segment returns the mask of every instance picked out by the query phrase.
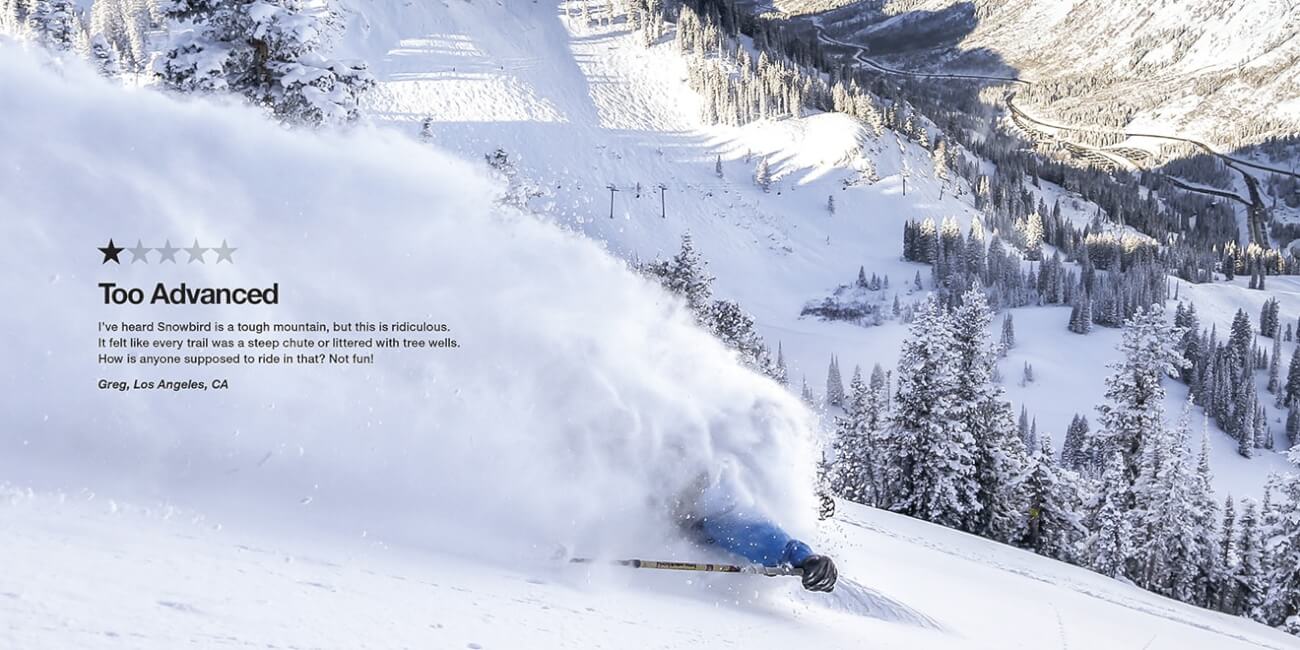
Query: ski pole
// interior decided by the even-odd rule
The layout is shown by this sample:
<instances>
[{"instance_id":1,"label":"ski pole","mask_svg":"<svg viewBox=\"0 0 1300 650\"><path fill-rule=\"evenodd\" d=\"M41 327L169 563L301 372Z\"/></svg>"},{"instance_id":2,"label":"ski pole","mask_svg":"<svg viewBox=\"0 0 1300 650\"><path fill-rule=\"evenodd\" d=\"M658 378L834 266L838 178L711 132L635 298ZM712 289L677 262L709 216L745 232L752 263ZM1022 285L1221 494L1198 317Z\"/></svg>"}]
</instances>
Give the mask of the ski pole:
<instances>
[{"instance_id":1,"label":"ski pole","mask_svg":"<svg viewBox=\"0 0 1300 650\"><path fill-rule=\"evenodd\" d=\"M631 559L603 561L592 558L575 557L570 559L570 563L589 564L606 563L630 568L687 571L733 573L759 575L770 577L783 576L803 576L803 569L789 566L770 567L756 564L743 565L665 561Z\"/></svg>"}]
</instances>

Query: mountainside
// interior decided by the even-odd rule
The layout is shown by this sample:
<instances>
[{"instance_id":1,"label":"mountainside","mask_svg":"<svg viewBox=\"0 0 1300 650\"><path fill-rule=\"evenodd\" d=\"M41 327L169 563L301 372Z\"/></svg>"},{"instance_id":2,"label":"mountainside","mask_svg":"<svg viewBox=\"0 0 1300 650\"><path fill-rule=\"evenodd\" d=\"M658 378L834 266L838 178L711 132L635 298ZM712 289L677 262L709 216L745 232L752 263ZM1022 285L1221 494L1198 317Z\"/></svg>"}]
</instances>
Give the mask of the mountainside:
<instances>
[{"instance_id":1,"label":"mountainside","mask_svg":"<svg viewBox=\"0 0 1300 650\"><path fill-rule=\"evenodd\" d=\"M838 113L812 113L800 119L767 120L738 127L706 124L699 116L700 98L687 84L688 65L669 38L650 47L619 21L602 25L601 12L584 19L581 3L502 5L463 3L393 8L379 0L348 0L341 11L348 28L336 53L373 61L378 86L369 106L376 119L391 124L477 165L500 148L509 162L493 172L511 187L506 198L550 221L586 234L626 260L645 261L673 255L687 232L717 278L715 291L753 313L757 328L772 348L782 344L794 390L803 377L823 396L828 360L840 356L846 383L854 365L894 367L908 324L890 317L872 328L802 316L804 307L854 279L859 269L891 279L893 289L874 296L886 306L897 296L904 306L917 303L925 292L913 289L914 275L930 276L929 266L900 260L902 224L909 219L955 217L963 232L977 213L971 188L936 177L931 153L891 130L877 137L857 121ZM1102 399L1107 363L1117 360L1118 330L1099 328L1082 341L1059 341L1069 310L1048 307L1016 310L1021 341L1001 364L1012 403L1027 407L1059 447L1073 414L1092 415ZM1247 280L1204 286L1173 281L1181 295L1197 303L1203 326L1227 330L1238 308L1256 317L1267 297L1278 297L1282 314L1300 316L1300 298L1292 278L1282 277L1268 295L1245 290ZM1241 459L1232 440L1210 425L1220 494L1258 494L1270 472L1290 469L1282 452ZM1049 204L1060 197L1066 217L1082 228L1100 208L1076 194L1046 183L1030 190ZM766 193L753 180L762 159L770 160L774 183ZM1175 386L1166 409L1171 415L1181 412L1187 394ZM1026 362L1039 371L1033 384L1017 383Z\"/></svg>"},{"instance_id":2,"label":"mountainside","mask_svg":"<svg viewBox=\"0 0 1300 650\"><path fill-rule=\"evenodd\" d=\"M932 0L837 2L810 0L778 0L773 8L790 15L812 16L834 36L866 45L873 56L909 69L1013 74L1044 86L1040 105L1046 115L1076 126L1123 127L1200 138L1229 150L1265 136L1290 136L1300 129L1300 7L1283 0L1182 0L1158 3L1004 0Z\"/></svg>"},{"instance_id":3,"label":"mountainside","mask_svg":"<svg viewBox=\"0 0 1300 650\"><path fill-rule=\"evenodd\" d=\"M1152 303L1195 305L1201 327L1215 330L1225 370L1196 390L1248 400L1259 436L1241 440L1188 400L1189 386L1158 369L1164 415L1147 433L1164 436L1188 407L1188 426L1143 450L1143 481L1191 472L1205 434L1205 503L1255 508L1272 473L1293 473L1287 415L1263 365L1229 365L1258 351L1292 359L1300 336L1300 275L1232 273L1236 259L1194 281L1156 255L1179 238L1141 234L1122 200L1041 170L1006 172L887 88L838 88L830 108L814 97L835 75L771 61L760 36L712 33L703 46L684 46L679 24L654 23L632 3L337 0L301 4L322 22L320 50L293 62L291 79L323 70L374 75L347 126L283 124L283 87L248 104L232 93L183 91L141 73L104 74L74 56L0 39L0 176L0 232L14 272L0 277L5 343L0 388L9 418L0 436L0 545L16 567L0 580L0 646L172 648L182 644L281 647L663 647L1280 649L1296 647L1295 637L1252 621L1264 558L1300 545L1232 528L1213 585L1242 583L1238 617L1188 605L1137 587L1151 576L1105 577L1073 548L1101 538L1108 483L1072 471L1067 427L1082 413L1100 430L1099 410L1126 339L1123 310ZM1132 119L1197 131L1222 118L1247 124L1242 69L1293 65L1290 8L1170 2L1167 11L1066 2L859 3L775 1L759 8L812 15L833 37L859 40L890 65L1073 78L1104 70L1112 93L1159 66L1172 84L1233 77L1209 93L1180 93L1176 115L1159 86ZM981 387L1034 429L1015 445L1026 464L998 481L1034 492L1020 508L1025 527L1057 525L1072 542L1050 552L1026 534L992 540L842 500L834 517L817 521L817 498L856 406L830 403L858 369L888 371L883 400L909 401L925 380L903 384L904 355L957 329L919 326L973 288L948 270L968 263L969 241L1002 266L986 288L998 314L976 334L996 373ZM219 368L237 391L163 395L97 389L87 378L155 379L158 367L95 363L95 322L183 320L299 322L370 320L447 324L458 348L380 352L374 365ZM735 481L756 508L837 561L843 581L832 595L805 593L796 580L569 565L564 556L736 561L683 535L677 502L702 479ZM280 285L280 306L103 305L96 282ZM240 264L106 265L92 251L106 238L235 243ZM654 263L697 255L708 312L657 283ZM1250 62L1204 69L1223 35L1250 26L1263 36L1231 42ZM1276 77L1249 88L1280 100L1266 114L1289 118L1295 78ZM1178 544L1217 544L1220 512L1196 534L1180 519ZM1131 519L1150 523L1168 501L1148 484ZM716 115L752 99L764 116L730 125ZM1167 197L1137 186L1133 192L1173 223ZM192 25L174 22L148 31L153 49ZM1269 532L1283 530L1281 502L1258 518ZM1078 308L1112 309L1076 334ZM1072 57L1091 37L1120 45ZM1260 332L1267 304L1277 305L1273 337ZM728 85L762 61L755 86ZM1076 282L1097 292L1060 298ZM879 424L881 439L910 425ZM916 252L919 231L936 250Z\"/></svg>"}]
</instances>

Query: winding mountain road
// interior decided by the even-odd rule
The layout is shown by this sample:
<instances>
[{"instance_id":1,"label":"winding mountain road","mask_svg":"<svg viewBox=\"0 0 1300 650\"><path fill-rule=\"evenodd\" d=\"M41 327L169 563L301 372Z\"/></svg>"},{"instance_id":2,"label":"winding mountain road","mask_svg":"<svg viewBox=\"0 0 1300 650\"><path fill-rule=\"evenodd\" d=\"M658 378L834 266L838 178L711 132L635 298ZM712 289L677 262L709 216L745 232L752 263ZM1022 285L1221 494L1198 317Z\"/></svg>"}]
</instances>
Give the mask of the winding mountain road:
<instances>
[{"instance_id":1,"label":"winding mountain road","mask_svg":"<svg viewBox=\"0 0 1300 650\"><path fill-rule=\"evenodd\" d=\"M1231 192L1191 184L1168 174L1160 174L1174 185L1185 190L1230 199L1247 206L1248 222L1248 235L1251 242L1267 247L1268 243L1264 225L1268 213L1256 178L1241 167L1248 167L1276 174L1300 178L1296 172L1268 166L1235 157L1218 151L1206 143L1186 137L1122 130L1082 128L1053 124L1031 116L1014 104L1015 92L1008 92L1005 100L1007 109L1019 126L1029 132L1033 132L1029 125L1058 130L1131 138L1138 137L1171 141L1191 144L1224 161L1226 165L1241 174L1250 192L1250 201ZM852 60L859 64L887 74L924 78L981 81L1032 87L1034 82L1016 77L957 73L932 73L903 70L884 65L868 57L866 47L829 36L821 24L813 23L817 38L821 42L850 49ZM1074 142L1040 131L1039 135L1059 141L1077 155L1088 158L1104 167L1121 168L1133 171L1141 169L1143 162L1121 152Z\"/></svg>"}]
</instances>

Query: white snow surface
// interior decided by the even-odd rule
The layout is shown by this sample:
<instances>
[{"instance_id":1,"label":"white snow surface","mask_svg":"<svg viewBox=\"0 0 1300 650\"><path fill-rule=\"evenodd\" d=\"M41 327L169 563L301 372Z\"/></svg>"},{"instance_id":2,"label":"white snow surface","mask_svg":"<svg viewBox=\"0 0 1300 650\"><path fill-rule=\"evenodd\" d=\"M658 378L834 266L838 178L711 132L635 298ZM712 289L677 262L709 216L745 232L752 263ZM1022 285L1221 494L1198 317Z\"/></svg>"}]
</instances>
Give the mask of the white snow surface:
<instances>
[{"instance_id":1,"label":"white snow surface","mask_svg":"<svg viewBox=\"0 0 1300 650\"><path fill-rule=\"evenodd\" d=\"M816 422L785 390L741 368L662 293L628 272L618 257L645 259L673 252L683 231L693 233L724 297L739 299L771 343L783 342L796 384L803 373L819 393L831 353L844 367L895 364L903 325L868 328L798 319L799 306L852 279L858 267L889 276L902 297L919 266L898 261L904 219L956 215L965 227L975 210L931 174L927 152L887 135L877 141L843 115L824 115L724 129L699 125L683 62L666 42L644 51L637 35L576 21L578 3L343 0L346 28L338 53L369 59L382 83L372 106L380 124L343 135L288 132L245 108L116 87L75 66L56 66L9 46L0 50L0 237L8 246L0 293L14 308L0 312L4 425L0 432L0 647L500 647L1151 648L1292 648L1296 639L1252 623L1186 606L1091 573L938 527L848 504L832 522L816 525L809 490ZM461 349L385 355L372 366L214 369L195 378L230 377L229 393L114 394L94 388L93 378L123 375L94 363L95 321L174 319L200 320L396 320L448 322ZM792 581L571 568L549 558L558 544L580 554L721 560L678 539L663 502L702 472L733 476L782 523L837 559L846 581L834 597L803 594ZM1002 366L1009 390L1058 441L1073 412L1091 413L1119 332L1067 337L1064 309L1017 309L1018 345ZM281 286L281 306L268 308L104 307L96 282L142 286L183 281L202 286ZM102 265L95 249L111 236L118 245L231 241L237 264ZM1180 288L1224 332L1237 305L1256 316L1265 295L1281 297L1283 320L1300 315L1300 287L1271 278L1267 295L1237 284ZM1280 454L1241 460L1224 434L1211 430L1219 491L1256 494L1268 471L1288 468ZM540 218L497 206L499 179L486 178L483 154L502 146L544 195L528 203ZM760 155L769 155L779 179L767 195L749 178ZM425 117L433 118L433 145L418 143L388 126L414 134ZM868 159L882 180L841 189ZM1034 362L1037 383L1016 387L1022 362ZM620 188L613 221L607 217L608 182ZM668 184L666 220L658 216L659 182ZM724 179L712 173L716 154L724 158ZM175 373L140 368L143 380ZM1173 388L1170 417L1182 400Z\"/></svg>"},{"instance_id":2,"label":"white snow surface","mask_svg":"<svg viewBox=\"0 0 1300 650\"><path fill-rule=\"evenodd\" d=\"M1065 564L921 522L846 503L825 530L845 576L833 595L803 593L792 580L579 567L551 561L508 562L486 555L455 555L354 536L266 534L265 529L239 526L166 504L116 502L86 491L38 493L0 485L0 544L5 549L6 569L0 588L0 643L12 648L128 648L147 650L179 647L452 648L909 648L919 650L1002 650L1147 648L1151 650L1284 650L1298 646L1293 637L1240 619L1192 608Z\"/></svg>"},{"instance_id":3,"label":"white snow surface","mask_svg":"<svg viewBox=\"0 0 1300 650\"><path fill-rule=\"evenodd\" d=\"M541 193L528 206L546 219L589 236L627 260L647 260L676 253L682 233L689 232L716 279L716 294L741 302L771 346L783 344L795 392L804 376L818 395L825 393L826 366L832 354L840 357L846 384L855 365L893 368L907 327L892 321L874 329L798 318L803 305L854 279L859 266L892 280L886 301L916 302L925 294L907 289L918 270L929 286L929 267L900 260L902 226L907 219L956 217L964 230L977 213L963 181L963 197L934 175L929 153L888 131L877 139L847 115L827 114L753 123L740 128L703 125L698 118L699 97L686 85L687 66L669 36L650 48L618 18L606 26L595 3L592 22L582 20L582 2L467 3L457 2L394 4L380 0L338 0L348 28L335 54L369 60L380 85L369 107L375 119L413 134L429 118L433 143L476 165L499 146L518 167L518 175ZM1098 328L1086 338L1067 334L1068 309L1016 309L1020 344L1001 366L1017 412L1023 403L1059 447L1075 412L1094 418L1120 332ZM1300 299L1291 279L1278 279L1264 292L1247 291L1243 282L1180 289L1197 302L1202 325L1226 330L1237 308L1245 308L1256 322L1264 299L1278 296L1284 323L1300 319ZM1210 423L1217 491L1224 495L1258 495L1271 472L1293 470L1280 449L1247 460L1236 455L1236 443ZM1081 228L1091 220L1098 207L1045 182L1032 190L1049 205L1061 197L1064 212ZM777 180L769 193L760 192L752 180L757 161L767 155ZM1169 417L1176 420L1185 399L1184 389L1170 381ZM1038 380L1027 388L1017 385L1025 361L1034 364ZM880 179L873 184L860 178L869 166ZM611 220L609 183L617 188ZM659 183L667 186L660 219ZM723 159L723 177L715 175L714 162ZM1282 420L1271 424L1281 442ZM833 216L826 207L830 195L836 200Z\"/></svg>"},{"instance_id":4,"label":"white snow surface","mask_svg":"<svg viewBox=\"0 0 1300 650\"><path fill-rule=\"evenodd\" d=\"M0 313L6 371L0 380L8 417L0 443L0 473L12 480L53 487L84 486L181 501L214 498L231 510L255 510L357 534L515 552L582 539L585 552L657 550L674 539L667 503L702 474L735 476L742 501L755 501L802 533L810 520L813 418L793 395L736 364L731 354L684 315L676 303L584 238L492 204L493 186L476 169L394 134L365 130L344 137L286 132L248 109L175 101L155 92L121 90L73 65L54 75L14 48L5 48L3 113L0 192L1 234L16 247L0 288L16 308ZM190 321L232 322L375 321L448 322L462 347L454 350L378 352L371 366L214 367L200 370L96 365L96 322ZM103 305L100 281L144 288L185 281L194 286L280 286L279 306ZM231 242L237 264L102 264L95 249L111 237L120 242ZM229 378L230 392L119 392L95 388L99 379ZM67 251L79 241L86 254Z\"/></svg>"}]
</instances>

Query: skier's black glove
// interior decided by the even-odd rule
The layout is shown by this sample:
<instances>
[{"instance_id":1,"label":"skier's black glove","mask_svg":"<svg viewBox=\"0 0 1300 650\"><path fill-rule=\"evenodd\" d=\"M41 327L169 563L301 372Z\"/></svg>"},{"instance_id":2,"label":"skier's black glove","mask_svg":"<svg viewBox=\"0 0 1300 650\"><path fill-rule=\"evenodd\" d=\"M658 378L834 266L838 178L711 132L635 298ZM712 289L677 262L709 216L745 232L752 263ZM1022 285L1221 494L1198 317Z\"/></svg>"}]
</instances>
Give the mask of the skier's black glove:
<instances>
[{"instance_id":1,"label":"skier's black glove","mask_svg":"<svg viewBox=\"0 0 1300 650\"><path fill-rule=\"evenodd\" d=\"M837 571L833 562L829 557L818 555L812 555L805 559L800 567L803 571L802 582L804 588L811 591L831 592L837 580Z\"/></svg>"}]
</instances>

